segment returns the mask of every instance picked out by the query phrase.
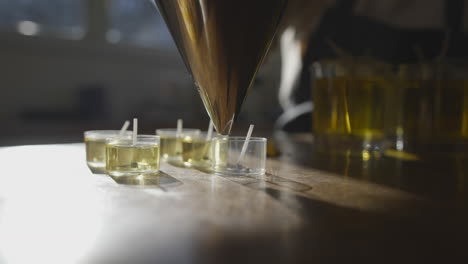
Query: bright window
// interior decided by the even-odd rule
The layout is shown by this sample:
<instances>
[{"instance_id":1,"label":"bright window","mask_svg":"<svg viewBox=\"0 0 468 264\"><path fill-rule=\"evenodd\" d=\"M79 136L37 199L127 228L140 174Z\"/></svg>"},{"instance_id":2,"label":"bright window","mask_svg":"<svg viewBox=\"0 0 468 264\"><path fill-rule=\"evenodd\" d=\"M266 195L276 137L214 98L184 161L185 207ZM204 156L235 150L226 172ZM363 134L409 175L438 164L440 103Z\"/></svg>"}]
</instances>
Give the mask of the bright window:
<instances>
[{"instance_id":1,"label":"bright window","mask_svg":"<svg viewBox=\"0 0 468 264\"><path fill-rule=\"evenodd\" d=\"M116 43L122 43L148 47L169 48L173 48L174 46L172 39L161 16L157 10L153 1L149 0L111 0L110 17L110 27L106 37L109 42Z\"/></svg>"},{"instance_id":2,"label":"bright window","mask_svg":"<svg viewBox=\"0 0 468 264\"><path fill-rule=\"evenodd\" d=\"M133 45L138 47L173 49L174 45L171 37L162 18L157 10L153 1L149 0L0 0L0 32L17 32L24 35L56 37L70 39L83 39L88 30L87 26L105 29L99 39L105 39L109 42L115 44ZM91 12L102 21L93 19L93 23L88 23L90 19L87 15Z\"/></svg>"},{"instance_id":3,"label":"bright window","mask_svg":"<svg viewBox=\"0 0 468 264\"><path fill-rule=\"evenodd\" d=\"M83 37L85 30L84 0L48 0L44 1L38 0L0 0L0 29L3 31L15 31L25 35L47 35L75 39Z\"/></svg>"}]
</instances>

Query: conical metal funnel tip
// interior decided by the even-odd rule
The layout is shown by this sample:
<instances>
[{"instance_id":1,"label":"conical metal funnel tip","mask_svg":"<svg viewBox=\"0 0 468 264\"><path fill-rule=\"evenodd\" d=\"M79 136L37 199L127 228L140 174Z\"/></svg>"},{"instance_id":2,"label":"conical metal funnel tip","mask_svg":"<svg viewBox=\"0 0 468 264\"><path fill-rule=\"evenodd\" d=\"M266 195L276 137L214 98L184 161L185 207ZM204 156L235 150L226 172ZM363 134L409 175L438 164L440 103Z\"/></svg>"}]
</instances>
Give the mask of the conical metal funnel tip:
<instances>
[{"instance_id":1,"label":"conical metal funnel tip","mask_svg":"<svg viewBox=\"0 0 468 264\"><path fill-rule=\"evenodd\" d=\"M155 0L158 7L167 24L185 63L195 82L207 111L214 123L216 130L221 134L229 134L233 123L240 111L241 106L265 56L270 46L285 7L286 0Z\"/></svg>"}]
</instances>

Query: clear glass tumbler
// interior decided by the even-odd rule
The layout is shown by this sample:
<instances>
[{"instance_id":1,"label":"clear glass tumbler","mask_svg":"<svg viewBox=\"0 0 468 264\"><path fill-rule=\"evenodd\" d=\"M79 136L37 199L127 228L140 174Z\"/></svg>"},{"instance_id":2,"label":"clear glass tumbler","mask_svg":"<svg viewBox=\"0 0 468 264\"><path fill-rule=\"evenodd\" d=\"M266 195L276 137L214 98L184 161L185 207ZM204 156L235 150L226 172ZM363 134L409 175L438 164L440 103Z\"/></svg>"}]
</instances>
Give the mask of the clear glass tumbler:
<instances>
[{"instance_id":1,"label":"clear glass tumbler","mask_svg":"<svg viewBox=\"0 0 468 264\"><path fill-rule=\"evenodd\" d=\"M339 60L332 60L317 62L312 67L312 74L314 78L312 90L312 100L314 104L314 110L312 115L313 123L313 128L317 150L321 152L332 153L337 153L356 156L362 156L366 158L374 154L380 155L385 139L385 122L392 98L393 81L388 77L391 73L391 66L371 60L362 60L356 59L355 61Z\"/></svg>"}]
</instances>

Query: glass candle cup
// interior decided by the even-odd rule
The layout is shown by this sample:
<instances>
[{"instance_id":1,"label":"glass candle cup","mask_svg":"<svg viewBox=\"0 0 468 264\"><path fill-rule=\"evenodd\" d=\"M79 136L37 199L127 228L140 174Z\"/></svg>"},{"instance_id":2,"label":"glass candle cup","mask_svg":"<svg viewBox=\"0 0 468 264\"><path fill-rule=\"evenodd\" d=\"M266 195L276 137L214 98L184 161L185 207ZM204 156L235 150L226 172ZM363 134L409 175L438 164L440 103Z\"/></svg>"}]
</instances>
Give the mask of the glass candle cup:
<instances>
[{"instance_id":1,"label":"glass candle cup","mask_svg":"<svg viewBox=\"0 0 468 264\"><path fill-rule=\"evenodd\" d=\"M113 177L123 177L156 174L159 172L160 164L160 137L153 135L138 135L135 145L131 138L119 139L111 140L106 143L106 168L107 174Z\"/></svg>"},{"instance_id":2,"label":"glass candle cup","mask_svg":"<svg viewBox=\"0 0 468 264\"><path fill-rule=\"evenodd\" d=\"M194 137L200 134L200 129L182 129L181 133L177 133L177 129L167 128L169 129L157 129L156 134L160 136L161 142L161 146L160 151L162 160L167 161L174 161L178 162L182 161L182 139L185 137Z\"/></svg>"},{"instance_id":3,"label":"glass candle cup","mask_svg":"<svg viewBox=\"0 0 468 264\"><path fill-rule=\"evenodd\" d=\"M265 174L267 139L265 138L255 137L251 137L245 150L245 154L241 158L241 154L246 138L244 137L215 137L212 142L213 171L217 174L222 175L245 176L256 176Z\"/></svg>"},{"instance_id":4,"label":"glass candle cup","mask_svg":"<svg viewBox=\"0 0 468 264\"><path fill-rule=\"evenodd\" d=\"M455 155L468 153L468 65L464 64L448 62L444 63L423 63L398 65L397 74L398 86L394 87L398 93L396 102L393 107L395 115L387 132L387 144L385 154L398 157L421 158L443 155Z\"/></svg>"},{"instance_id":5,"label":"glass candle cup","mask_svg":"<svg viewBox=\"0 0 468 264\"><path fill-rule=\"evenodd\" d=\"M94 130L84 132L84 139L86 151L86 159L88 167L94 172L104 172L106 165L106 151L105 146L108 141L119 137L120 130ZM124 137L128 137L131 136L131 131L127 131L124 133Z\"/></svg>"},{"instance_id":6,"label":"glass candle cup","mask_svg":"<svg viewBox=\"0 0 468 264\"><path fill-rule=\"evenodd\" d=\"M210 167L212 163L212 151L211 147L212 143L212 139L207 139L207 133L200 133L199 135L193 136L184 136L182 139L182 159L185 166L190 167Z\"/></svg>"},{"instance_id":7,"label":"glass candle cup","mask_svg":"<svg viewBox=\"0 0 468 264\"><path fill-rule=\"evenodd\" d=\"M312 115L314 136L317 150L321 152L343 154L357 156L368 157L372 154L380 155L384 144L386 115L394 97L390 94L393 89L391 81L386 80L391 71L391 67L387 64L367 59L356 59L355 61L331 60L314 63L311 70L314 78L312 90L312 100L315 107Z\"/></svg>"}]
</instances>

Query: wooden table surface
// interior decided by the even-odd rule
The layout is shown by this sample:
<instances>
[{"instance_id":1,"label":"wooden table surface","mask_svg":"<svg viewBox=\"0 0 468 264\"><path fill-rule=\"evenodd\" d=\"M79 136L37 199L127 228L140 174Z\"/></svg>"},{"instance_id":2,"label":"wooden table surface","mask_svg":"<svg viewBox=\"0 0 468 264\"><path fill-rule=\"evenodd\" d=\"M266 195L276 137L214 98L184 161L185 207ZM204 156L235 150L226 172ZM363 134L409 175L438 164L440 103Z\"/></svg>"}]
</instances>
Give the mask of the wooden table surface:
<instances>
[{"instance_id":1,"label":"wooden table surface","mask_svg":"<svg viewBox=\"0 0 468 264\"><path fill-rule=\"evenodd\" d=\"M404 161L384 157L375 160L340 156L314 154L311 136L284 136L277 137L282 156L268 161L266 175L258 178L216 176L193 169L182 168L163 163L161 177L133 183L138 185L119 184L106 175L92 174L86 166L84 144L26 146L0 148L0 263L328 263L332 262L373 263L407 262L418 263L444 263L465 262L468 255L468 160L460 157L447 159L439 158L428 161Z\"/></svg>"}]
</instances>

